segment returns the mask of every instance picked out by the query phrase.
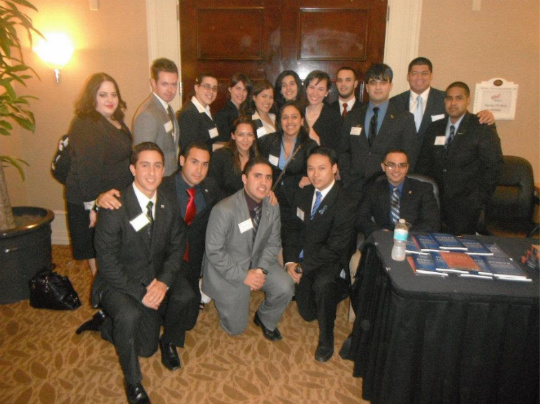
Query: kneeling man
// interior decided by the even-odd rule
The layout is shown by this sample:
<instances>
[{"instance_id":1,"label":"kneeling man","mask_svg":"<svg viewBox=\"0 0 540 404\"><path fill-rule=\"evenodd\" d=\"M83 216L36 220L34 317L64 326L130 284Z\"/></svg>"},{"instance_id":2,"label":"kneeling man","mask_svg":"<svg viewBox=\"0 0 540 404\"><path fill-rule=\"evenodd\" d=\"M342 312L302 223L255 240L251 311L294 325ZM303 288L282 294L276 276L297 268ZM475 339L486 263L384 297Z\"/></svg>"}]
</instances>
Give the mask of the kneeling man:
<instances>
[{"instance_id":1,"label":"kneeling man","mask_svg":"<svg viewBox=\"0 0 540 404\"><path fill-rule=\"evenodd\" d=\"M254 317L255 324L261 328L265 339L276 341L282 338L277 325L293 296L294 286L291 279L279 264L277 258L281 248L279 207L270 205L267 197L271 189L272 181L272 168L269 162L262 158L254 158L246 164L242 177L244 188L216 205L211 213L206 234L206 247L203 265L203 292L213 298L219 315L222 328L231 335L241 334L248 324L250 295L251 291L262 290L266 295Z\"/></svg>"},{"instance_id":2,"label":"kneeling man","mask_svg":"<svg viewBox=\"0 0 540 404\"><path fill-rule=\"evenodd\" d=\"M93 285L92 294L92 304L101 307L108 315L101 329L102 337L115 345L125 380L126 393L129 403L150 403L149 398L141 383L142 377L138 356L148 357L154 354L159 344L162 351L162 363L171 370L181 367L176 348L184 331L179 324L180 312L196 298L185 278L179 273L185 241L176 206L157 190L164 173L164 159L162 150L153 142L144 142L134 147L130 168L134 178L133 184L121 191L121 207L116 210L100 210L95 235L95 243L98 272ZM165 332L159 337L162 318Z\"/></svg>"}]
</instances>

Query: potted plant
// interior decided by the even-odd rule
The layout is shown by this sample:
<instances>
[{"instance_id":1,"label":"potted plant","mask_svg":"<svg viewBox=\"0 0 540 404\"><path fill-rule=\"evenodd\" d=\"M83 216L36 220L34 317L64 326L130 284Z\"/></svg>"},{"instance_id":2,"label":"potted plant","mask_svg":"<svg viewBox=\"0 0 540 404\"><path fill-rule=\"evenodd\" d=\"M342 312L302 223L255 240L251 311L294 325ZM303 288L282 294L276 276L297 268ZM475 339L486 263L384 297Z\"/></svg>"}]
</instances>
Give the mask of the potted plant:
<instances>
[{"instance_id":1,"label":"potted plant","mask_svg":"<svg viewBox=\"0 0 540 404\"><path fill-rule=\"evenodd\" d=\"M51 233L50 222L55 218L51 210L27 207L11 207L8 195L4 167L11 166L17 169L24 180L22 165L28 165L24 160L2 154L0 150L0 303L8 303L28 298L29 294L28 282L33 275L51 262ZM27 35L31 44L33 33L41 36L40 32L33 27L32 20L23 10L28 9L38 10L28 0L0 0L0 135L10 136L16 126L33 132L35 128L34 114L29 110L29 100L36 97L16 94L19 88L26 85L26 81L36 75L35 71L24 63L20 35Z\"/></svg>"}]
</instances>

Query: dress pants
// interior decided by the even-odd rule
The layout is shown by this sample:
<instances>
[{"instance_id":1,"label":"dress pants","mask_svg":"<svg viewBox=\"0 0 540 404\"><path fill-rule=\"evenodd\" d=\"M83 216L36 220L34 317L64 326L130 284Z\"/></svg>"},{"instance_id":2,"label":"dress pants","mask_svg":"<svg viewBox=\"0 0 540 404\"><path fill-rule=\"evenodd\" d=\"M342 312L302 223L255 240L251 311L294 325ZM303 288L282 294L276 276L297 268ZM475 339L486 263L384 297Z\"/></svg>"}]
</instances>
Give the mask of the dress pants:
<instances>
[{"instance_id":1,"label":"dress pants","mask_svg":"<svg viewBox=\"0 0 540 404\"><path fill-rule=\"evenodd\" d=\"M319 343L333 346L333 339L334 325L338 303L342 300L348 286L346 280L339 278L341 270L338 266L317 271L313 271L305 273L296 287L296 300L299 312L303 319L307 321L312 321L317 319L319 324Z\"/></svg>"},{"instance_id":2,"label":"dress pants","mask_svg":"<svg viewBox=\"0 0 540 404\"><path fill-rule=\"evenodd\" d=\"M100 305L109 317L104 324L101 331L103 338L114 344L126 382L132 384L141 382L142 378L138 356L147 357L151 356L157 351L161 324L165 325L163 339L177 346L183 346L186 329L191 329L194 325L193 319L188 316L181 317L188 307L196 302L195 297L184 275L178 274L170 287L164 300L157 311L147 307L139 300L133 296L121 291L109 290L104 293L100 301Z\"/></svg>"}]
</instances>

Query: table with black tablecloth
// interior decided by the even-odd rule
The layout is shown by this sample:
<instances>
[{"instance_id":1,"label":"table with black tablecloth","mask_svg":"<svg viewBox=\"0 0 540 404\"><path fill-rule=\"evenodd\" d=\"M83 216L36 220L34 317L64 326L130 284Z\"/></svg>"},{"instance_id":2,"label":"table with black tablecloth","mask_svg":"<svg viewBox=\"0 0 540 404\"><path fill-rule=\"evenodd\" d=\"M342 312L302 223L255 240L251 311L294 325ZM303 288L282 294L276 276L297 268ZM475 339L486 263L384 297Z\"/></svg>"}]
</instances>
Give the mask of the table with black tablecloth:
<instances>
[{"instance_id":1,"label":"table with black tablecloth","mask_svg":"<svg viewBox=\"0 0 540 404\"><path fill-rule=\"evenodd\" d=\"M380 231L373 234L364 246L351 298L356 317L353 332L342 348L341 356L354 361L354 376L363 377L363 398L375 404L414 403L445 403L478 404L539 403L539 273L522 266L528 277L532 279L531 283L485 279L461 278L454 274L445 278L431 275L415 275L407 261L398 262L391 259L392 233ZM495 243L517 261L531 246L533 240L487 237L477 237L481 240Z\"/></svg>"}]
</instances>

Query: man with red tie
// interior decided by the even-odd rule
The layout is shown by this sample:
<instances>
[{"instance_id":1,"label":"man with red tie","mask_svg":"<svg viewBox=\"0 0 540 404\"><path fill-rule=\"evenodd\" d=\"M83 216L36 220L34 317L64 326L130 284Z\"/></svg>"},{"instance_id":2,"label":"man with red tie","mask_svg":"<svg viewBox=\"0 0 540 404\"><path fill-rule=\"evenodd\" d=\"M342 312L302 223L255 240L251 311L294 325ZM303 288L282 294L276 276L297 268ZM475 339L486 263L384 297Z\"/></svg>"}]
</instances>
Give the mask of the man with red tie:
<instances>
[{"instance_id":1,"label":"man with red tie","mask_svg":"<svg viewBox=\"0 0 540 404\"><path fill-rule=\"evenodd\" d=\"M339 95L338 100L335 101L329 106L333 109L339 112L343 120L351 110L359 108L361 105L361 96L358 100L355 95L359 84L358 77L356 70L351 67L344 66L337 71L336 80L336 85Z\"/></svg>"}]
</instances>

